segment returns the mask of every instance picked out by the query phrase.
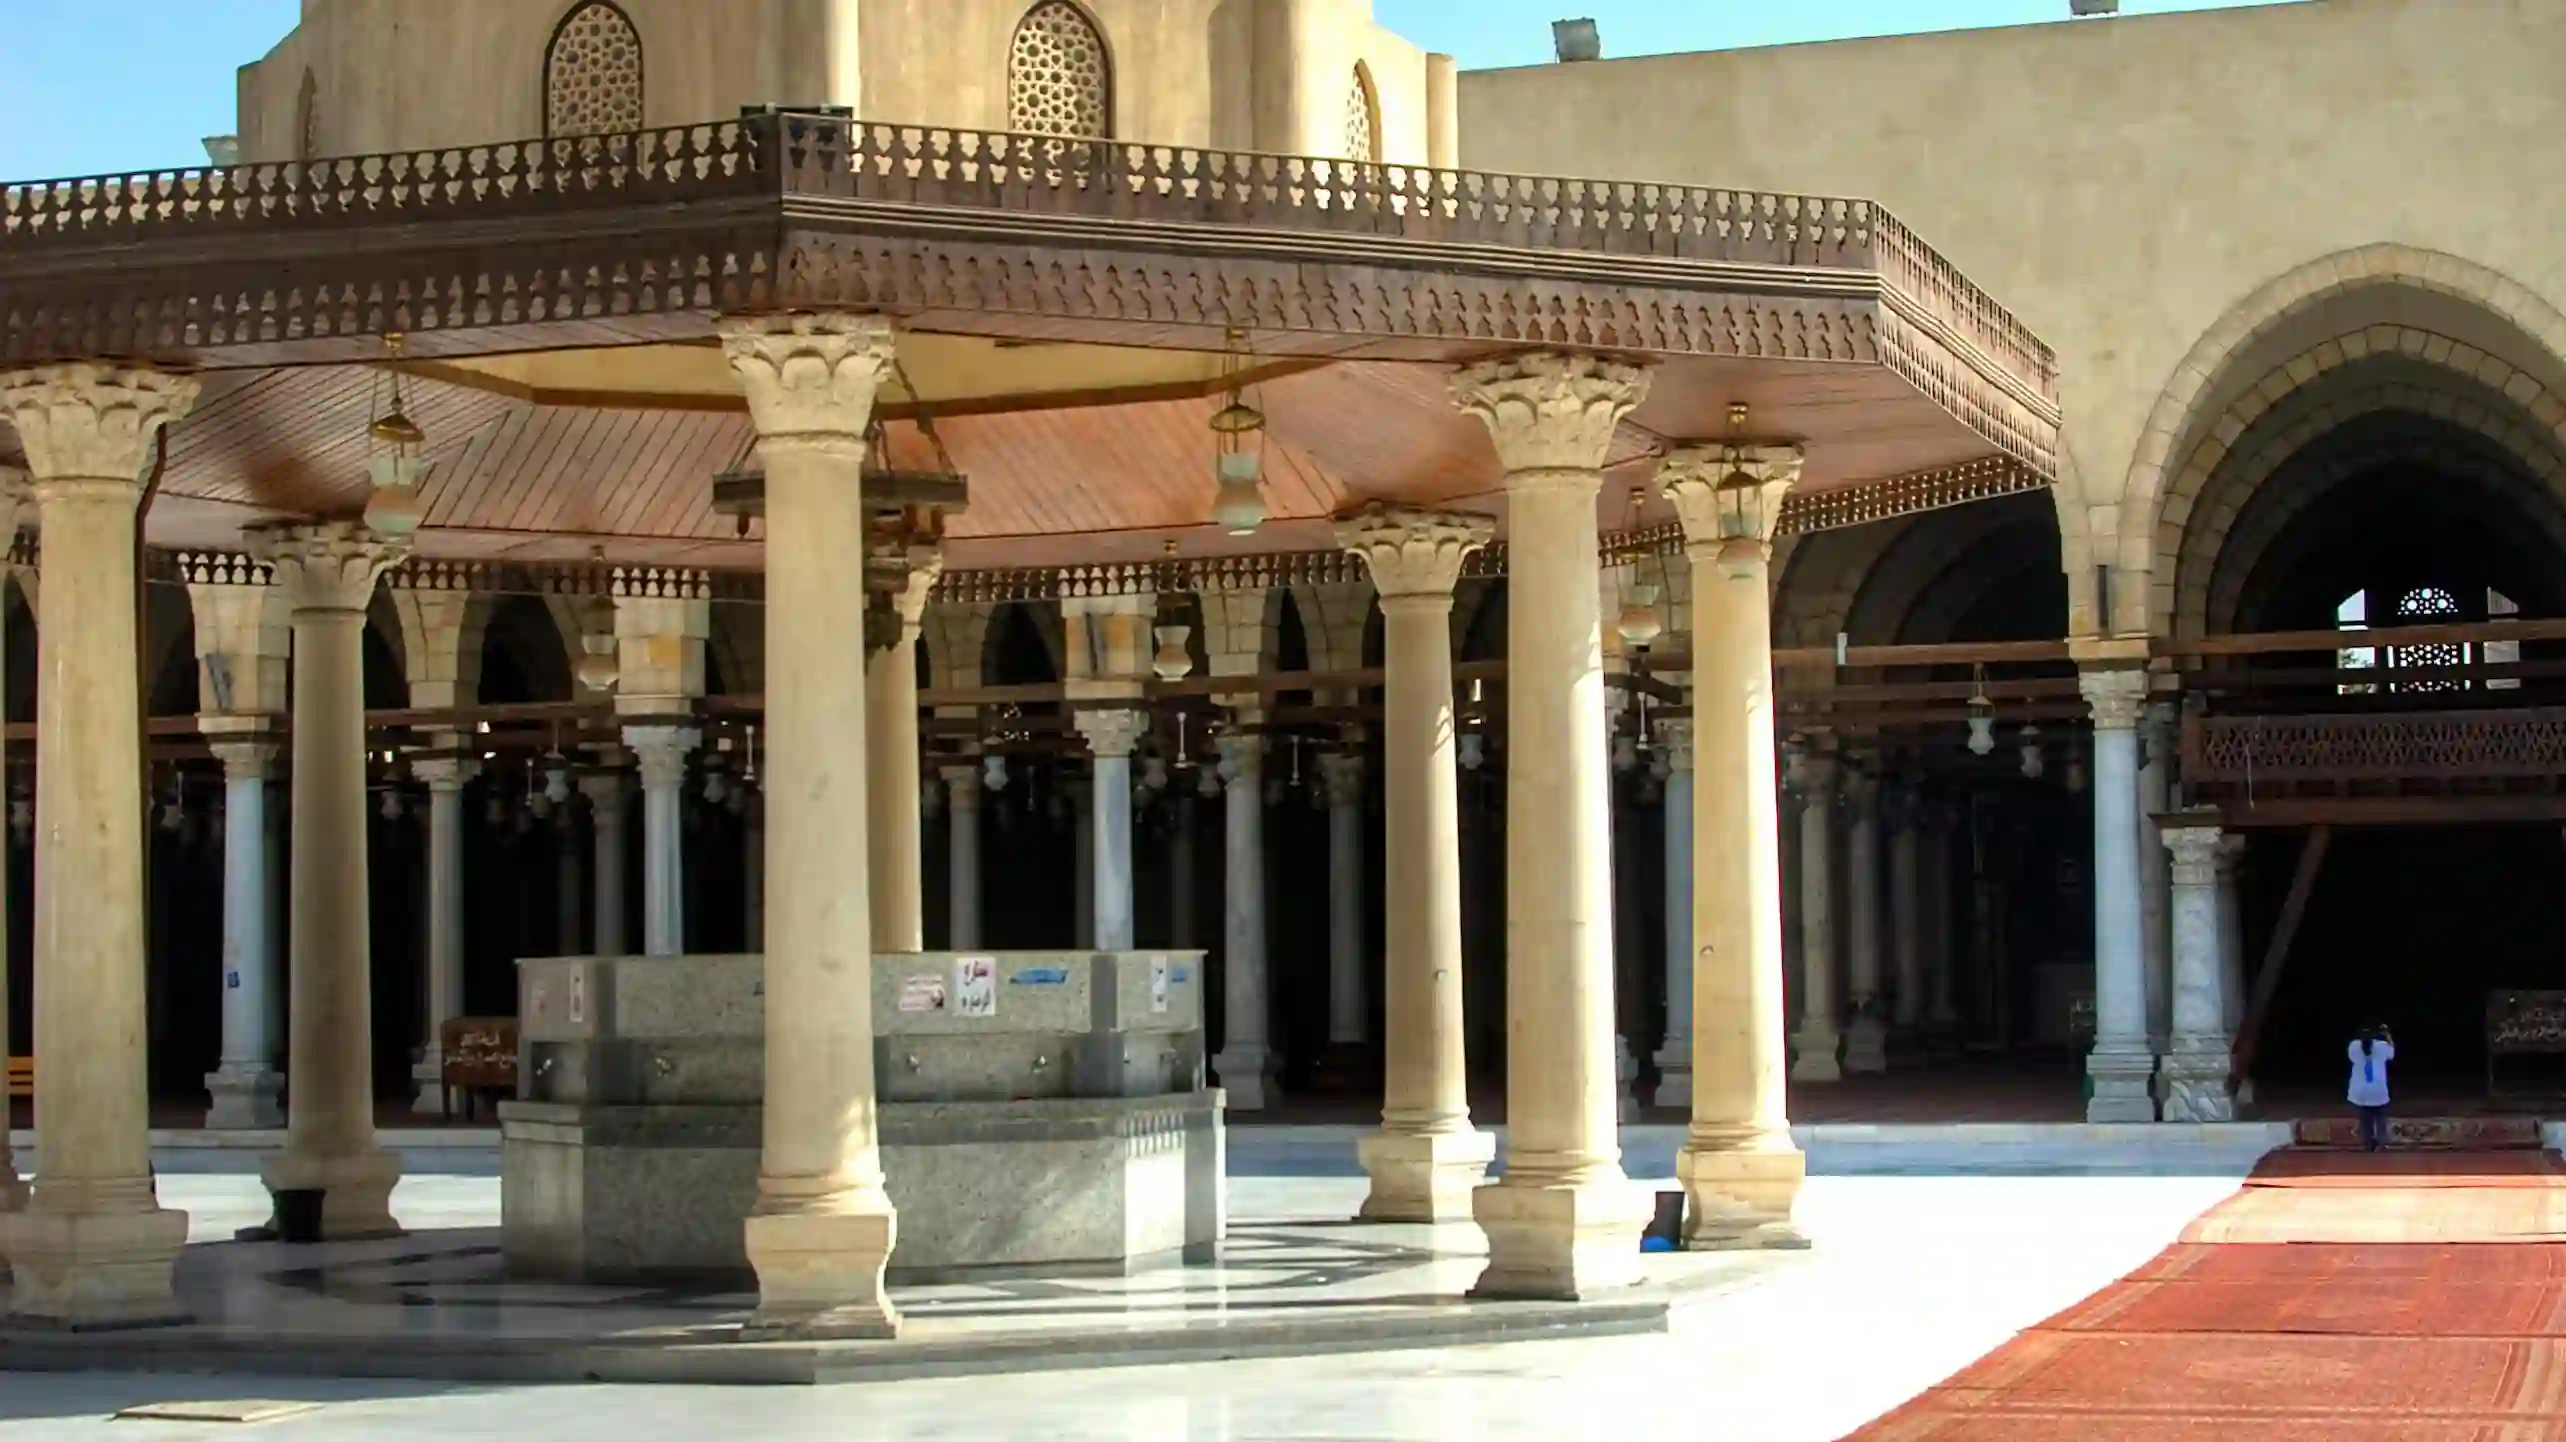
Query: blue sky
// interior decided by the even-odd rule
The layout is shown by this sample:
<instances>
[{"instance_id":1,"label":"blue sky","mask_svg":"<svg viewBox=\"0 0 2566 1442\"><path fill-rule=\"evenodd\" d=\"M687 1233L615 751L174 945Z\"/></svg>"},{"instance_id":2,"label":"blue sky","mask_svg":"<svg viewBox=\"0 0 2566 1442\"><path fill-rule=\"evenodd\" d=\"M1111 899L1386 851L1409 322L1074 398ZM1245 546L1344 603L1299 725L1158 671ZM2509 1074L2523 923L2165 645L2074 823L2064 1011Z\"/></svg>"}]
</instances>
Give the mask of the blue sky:
<instances>
[{"instance_id":1,"label":"blue sky","mask_svg":"<svg viewBox=\"0 0 2566 1442\"><path fill-rule=\"evenodd\" d=\"M233 130L235 68L263 53L293 25L301 0L128 0L116 5L82 5L69 0L10 0L10 44L0 52L0 178L34 179L203 163L201 137ZM1589 15L1598 21L1608 56L1763 45L1963 27L2063 20L2068 0L1374 0L1381 20L1426 47L1455 54L1466 69L1541 63L1551 59L1549 23L1566 15ZM2218 8L2267 0L2122 0L2126 13Z\"/></svg>"}]
</instances>

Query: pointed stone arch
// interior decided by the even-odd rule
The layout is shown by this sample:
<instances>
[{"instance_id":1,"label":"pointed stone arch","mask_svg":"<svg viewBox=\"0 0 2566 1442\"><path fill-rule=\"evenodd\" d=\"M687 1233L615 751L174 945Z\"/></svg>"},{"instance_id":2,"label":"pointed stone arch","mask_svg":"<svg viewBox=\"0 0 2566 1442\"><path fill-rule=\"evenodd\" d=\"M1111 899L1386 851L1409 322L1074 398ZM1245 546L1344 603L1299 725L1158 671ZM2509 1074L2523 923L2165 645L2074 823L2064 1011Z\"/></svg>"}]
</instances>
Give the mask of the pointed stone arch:
<instances>
[{"instance_id":1,"label":"pointed stone arch","mask_svg":"<svg viewBox=\"0 0 2566 1442\"><path fill-rule=\"evenodd\" d=\"M546 136L556 138L639 131L645 124L645 56L640 33L625 11L611 0L583 0L564 13L547 46L542 74Z\"/></svg>"},{"instance_id":2,"label":"pointed stone arch","mask_svg":"<svg viewBox=\"0 0 2566 1442\"><path fill-rule=\"evenodd\" d=\"M1344 157L1362 164L1379 164L1382 160L1382 125L1378 90L1367 63L1359 60L1353 66L1344 119Z\"/></svg>"}]
</instances>

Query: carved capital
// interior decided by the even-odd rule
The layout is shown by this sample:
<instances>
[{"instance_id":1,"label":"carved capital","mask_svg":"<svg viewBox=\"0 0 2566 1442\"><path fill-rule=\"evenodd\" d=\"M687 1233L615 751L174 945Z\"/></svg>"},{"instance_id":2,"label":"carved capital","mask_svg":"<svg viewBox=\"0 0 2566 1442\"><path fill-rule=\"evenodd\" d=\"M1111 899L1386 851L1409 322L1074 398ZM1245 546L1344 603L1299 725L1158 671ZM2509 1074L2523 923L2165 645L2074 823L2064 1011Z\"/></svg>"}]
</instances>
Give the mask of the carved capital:
<instances>
[{"instance_id":1,"label":"carved capital","mask_svg":"<svg viewBox=\"0 0 2566 1442\"><path fill-rule=\"evenodd\" d=\"M1527 352L1465 366L1453 378L1456 404L1486 424L1509 476L1565 471L1595 473L1603 468L1618 424L1647 397L1650 377L1646 369L1593 356L1548 352Z\"/></svg>"},{"instance_id":2,"label":"carved capital","mask_svg":"<svg viewBox=\"0 0 2566 1442\"><path fill-rule=\"evenodd\" d=\"M158 433L190 412L201 390L197 379L153 370L82 362L0 373L0 413L6 414L21 437L39 500L67 485L116 484L137 490Z\"/></svg>"},{"instance_id":3,"label":"carved capital","mask_svg":"<svg viewBox=\"0 0 2566 1442\"><path fill-rule=\"evenodd\" d=\"M314 614L339 613L360 615L367 609L380 577L410 556L410 543L388 539L357 522L326 521L269 528L257 533L254 547L271 567L289 612L298 618Z\"/></svg>"},{"instance_id":4,"label":"carved capital","mask_svg":"<svg viewBox=\"0 0 2566 1442\"><path fill-rule=\"evenodd\" d=\"M2227 842L2231 839L2215 827L2172 827L2161 831L2161 840L2171 855L2172 884L2176 886L2210 887L2216 884Z\"/></svg>"},{"instance_id":5,"label":"carved capital","mask_svg":"<svg viewBox=\"0 0 2566 1442\"><path fill-rule=\"evenodd\" d=\"M415 757L411 762L411 773L434 794L458 793L480 773L480 762L467 756Z\"/></svg>"},{"instance_id":6,"label":"carved capital","mask_svg":"<svg viewBox=\"0 0 2566 1442\"><path fill-rule=\"evenodd\" d=\"M939 773L947 789L949 804L956 811L968 811L978 806L983 788L982 771L978 764L964 763L941 767Z\"/></svg>"},{"instance_id":7,"label":"carved capital","mask_svg":"<svg viewBox=\"0 0 2566 1442\"><path fill-rule=\"evenodd\" d=\"M1082 710L1075 713L1073 719L1077 730L1086 740L1092 754L1098 757L1129 757L1149 731L1150 717L1144 710Z\"/></svg>"},{"instance_id":8,"label":"carved capital","mask_svg":"<svg viewBox=\"0 0 2566 1442\"><path fill-rule=\"evenodd\" d=\"M1261 784L1260 777L1265 738L1255 733L1234 733L1216 738L1215 747L1220 757L1218 773L1222 781L1233 789L1244 785L1253 792Z\"/></svg>"},{"instance_id":9,"label":"carved capital","mask_svg":"<svg viewBox=\"0 0 2566 1442\"><path fill-rule=\"evenodd\" d=\"M1658 484L1677 512L1690 550L1712 552L1725 564L1767 560L1786 494L1799 480L1806 456L1800 446L1686 446L1670 454L1661 467Z\"/></svg>"},{"instance_id":10,"label":"carved capital","mask_svg":"<svg viewBox=\"0 0 2566 1442\"><path fill-rule=\"evenodd\" d=\"M2140 670L2088 670L2080 673L2080 691L2092 710L2093 722L2097 730L2131 730L2137 726L2145 706L2148 690L2148 676Z\"/></svg>"},{"instance_id":11,"label":"carved capital","mask_svg":"<svg viewBox=\"0 0 2566 1442\"><path fill-rule=\"evenodd\" d=\"M1656 724L1656 743L1659 754L1672 772L1690 772L1694 766L1694 724L1691 719L1660 720Z\"/></svg>"},{"instance_id":12,"label":"carved capital","mask_svg":"<svg viewBox=\"0 0 2566 1442\"><path fill-rule=\"evenodd\" d=\"M693 726L627 726L623 733L626 744L636 755L645 791L676 790L684 785L688 756L701 743L700 731Z\"/></svg>"},{"instance_id":13,"label":"carved capital","mask_svg":"<svg viewBox=\"0 0 2566 1442\"><path fill-rule=\"evenodd\" d=\"M577 788L590 804L593 814L601 824L613 824L621 819L626 806L627 792L625 772L619 770L603 770L583 773L576 782Z\"/></svg>"},{"instance_id":14,"label":"carved capital","mask_svg":"<svg viewBox=\"0 0 2566 1442\"><path fill-rule=\"evenodd\" d=\"M874 315L822 312L724 318L717 326L725 354L741 381L763 452L782 446L861 451L882 377L894 354L894 329L887 319Z\"/></svg>"},{"instance_id":15,"label":"carved capital","mask_svg":"<svg viewBox=\"0 0 2566 1442\"><path fill-rule=\"evenodd\" d=\"M1840 772L1838 760L1831 754L1813 751L1802 755L1794 765L1796 788L1806 808L1823 812L1835 804Z\"/></svg>"},{"instance_id":16,"label":"carved capital","mask_svg":"<svg viewBox=\"0 0 2566 1442\"><path fill-rule=\"evenodd\" d=\"M916 641L922 633L925 613L931 593L943 571L944 557L939 547L910 544L892 548L877 554L874 565L897 579L891 594L892 606L900 619L903 641Z\"/></svg>"},{"instance_id":17,"label":"carved capital","mask_svg":"<svg viewBox=\"0 0 2566 1442\"><path fill-rule=\"evenodd\" d=\"M1364 800L1366 769L1364 756L1351 753L1328 753L1320 756L1317 762L1326 801L1330 807L1358 807Z\"/></svg>"},{"instance_id":18,"label":"carved capital","mask_svg":"<svg viewBox=\"0 0 2566 1442\"><path fill-rule=\"evenodd\" d=\"M1493 540L1495 525L1489 517L1374 503L1338 524L1339 545L1363 560L1384 605L1398 601L1429 599L1449 603L1466 560Z\"/></svg>"},{"instance_id":19,"label":"carved capital","mask_svg":"<svg viewBox=\"0 0 2566 1442\"><path fill-rule=\"evenodd\" d=\"M273 739L229 739L212 742L208 748L222 764L226 780L264 781L271 778L282 749Z\"/></svg>"}]
</instances>

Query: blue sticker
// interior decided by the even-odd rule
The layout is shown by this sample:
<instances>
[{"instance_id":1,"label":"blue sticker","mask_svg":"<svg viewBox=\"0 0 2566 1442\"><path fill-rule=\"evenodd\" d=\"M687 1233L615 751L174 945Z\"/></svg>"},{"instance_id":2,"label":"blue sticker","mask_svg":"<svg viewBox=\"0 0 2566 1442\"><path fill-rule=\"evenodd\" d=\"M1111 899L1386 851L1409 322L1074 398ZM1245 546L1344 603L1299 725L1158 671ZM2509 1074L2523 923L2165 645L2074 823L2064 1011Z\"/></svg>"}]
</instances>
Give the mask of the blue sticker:
<instances>
[{"instance_id":1,"label":"blue sticker","mask_svg":"<svg viewBox=\"0 0 2566 1442\"><path fill-rule=\"evenodd\" d=\"M225 975L225 986L227 990L233 990L240 989L242 984L240 973L236 971L227 971Z\"/></svg>"},{"instance_id":2,"label":"blue sticker","mask_svg":"<svg viewBox=\"0 0 2566 1442\"><path fill-rule=\"evenodd\" d=\"M1065 985L1069 978L1067 970L1059 968L1029 968L1015 972L1010 979L1010 985L1029 986L1052 986Z\"/></svg>"},{"instance_id":3,"label":"blue sticker","mask_svg":"<svg viewBox=\"0 0 2566 1442\"><path fill-rule=\"evenodd\" d=\"M1180 984L1187 983L1190 979L1190 968L1180 966L1171 969L1169 976L1172 983Z\"/></svg>"}]
</instances>

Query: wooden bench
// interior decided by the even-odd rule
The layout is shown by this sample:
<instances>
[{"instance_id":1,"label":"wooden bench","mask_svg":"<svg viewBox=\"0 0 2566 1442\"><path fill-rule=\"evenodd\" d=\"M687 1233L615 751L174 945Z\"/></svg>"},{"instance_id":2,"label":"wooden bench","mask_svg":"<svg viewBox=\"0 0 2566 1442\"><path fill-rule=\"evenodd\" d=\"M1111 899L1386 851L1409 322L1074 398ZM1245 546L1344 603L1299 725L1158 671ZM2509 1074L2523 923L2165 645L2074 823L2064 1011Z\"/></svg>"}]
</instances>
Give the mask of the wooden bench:
<instances>
[{"instance_id":1,"label":"wooden bench","mask_svg":"<svg viewBox=\"0 0 2566 1442\"><path fill-rule=\"evenodd\" d=\"M451 1117L454 1096L461 1092L467 1119L476 1113L476 1102L517 1096L519 1069L519 1022L513 1018L453 1018L442 1025L441 1113Z\"/></svg>"}]
</instances>

